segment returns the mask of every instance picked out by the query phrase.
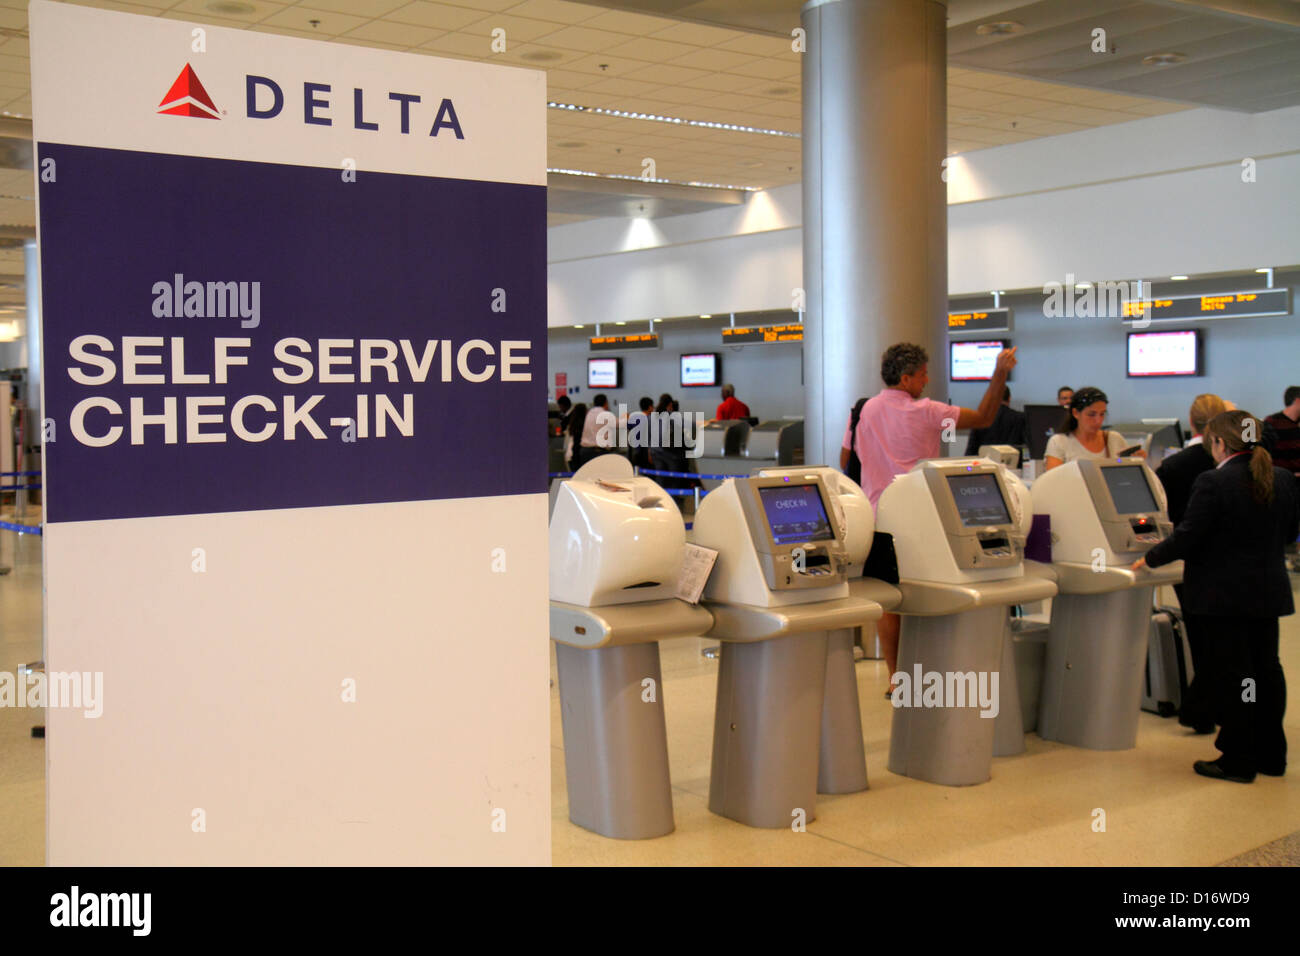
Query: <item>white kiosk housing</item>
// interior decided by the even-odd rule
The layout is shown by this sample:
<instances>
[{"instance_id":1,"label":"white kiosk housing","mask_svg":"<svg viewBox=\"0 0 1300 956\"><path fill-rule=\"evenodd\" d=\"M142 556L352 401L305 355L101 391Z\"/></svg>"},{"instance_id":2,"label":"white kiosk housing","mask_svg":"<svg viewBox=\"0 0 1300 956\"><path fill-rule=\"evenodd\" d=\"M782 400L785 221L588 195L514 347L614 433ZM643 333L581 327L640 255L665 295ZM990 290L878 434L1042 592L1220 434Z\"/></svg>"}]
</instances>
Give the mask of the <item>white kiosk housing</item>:
<instances>
[{"instance_id":1,"label":"white kiosk housing","mask_svg":"<svg viewBox=\"0 0 1300 956\"><path fill-rule=\"evenodd\" d=\"M550 634L556 646L570 820L578 825L608 837L634 839L661 836L674 830L658 640L704 635L713 621L708 612L673 597L684 551L685 531L681 515L671 497L649 478L634 477L628 460L610 454L592 462L601 466L590 473L583 470L557 488L550 525ZM653 680L653 700L644 696L646 678Z\"/></svg>"},{"instance_id":2,"label":"white kiosk housing","mask_svg":"<svg viewBox=\"0 0 1300 956\"><path fill-rule=\"evenodd\" d=\"M1141 458L1111 461L1073 461L1045 473L1035 481L1032 492L1035 513L1050 516L1053 567L1058 575L1060 593L1053 603L1037 731L1041 737L1092 749L1107 750L1131 749L1136 743L1140 699L1149 638L1153 588L1182 580L1182 562L1134 574L1129 566L1171 531L1163 487Z\"/></svg>"},{"instance_id":3,"label":"white kiosk housing","mask_svg":"<svg viewBox=\"0 0 1300 956\"><path fill-rule=\"evenodd\" d=\"M821 724L817 793L837 794L857 792L868 789L865 753L854 654L856 628L839 628L828 631L826 676ZM885 611L892 610L902 598L898 589L882 581L861 576L872 544L875 527L874 511L868 498L859 486L840 471L826 466L762 468L756 474L762 477L818 476L829 492L834 518L841 528L848 560L847 575L850 596L875 602Z\"/></svg>"},{"instance_id":4,"label":"white kiosk housing","mask_svg":"<svg viewBox=\"0 0 1300 956\"><path fill-rule=\"evenodd\" d=\"M810 822L815 816L824 692L827 678L827 632L871 623L883 613L878 602L849 595L848 575L852 562L846 543L847 525L837 520L833 494L815 469L795 468L789 474L730 479L703 500L695 518L692 541L720 552L703 596L715 622L709 634L722 642L716 707L709 804L711 811L754 827L787 828L800 812Z\"/></svg>"},{"instance_id":5,"label":"white kiosk housing","mask_svg":"<svg viewBox=\"0 0 1300 956\"><path fill-rule=\"evenodd\" d=\"M997 723L1007 728L1008 753L1023 748L1023 729L1011 657L1008 606L1052 597L1057 591L1051 577L1025 574L1023 548L1032 518L1027 488L1006 469L983 458L924 460L892 482L877 502L877 528L893 535L903 598L897 610L903 616L898 663L899 671L906 676L895 693L889 764L891 772L946 785L978 784L990 778ZM991 692L995 674L999 685L996 717L980 705L979 690ZM943 682L937 706L923 686L934 689L936 681Z\"/></svg>"}]
</instances>

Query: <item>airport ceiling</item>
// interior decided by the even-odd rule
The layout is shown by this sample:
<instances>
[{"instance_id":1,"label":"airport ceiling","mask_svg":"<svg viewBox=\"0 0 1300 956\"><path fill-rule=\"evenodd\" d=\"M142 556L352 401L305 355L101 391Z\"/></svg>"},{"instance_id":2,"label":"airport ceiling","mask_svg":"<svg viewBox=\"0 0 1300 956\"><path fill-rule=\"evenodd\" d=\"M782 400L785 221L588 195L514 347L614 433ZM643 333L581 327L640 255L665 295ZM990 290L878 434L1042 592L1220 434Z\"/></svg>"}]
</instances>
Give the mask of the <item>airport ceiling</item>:
<instances>
[{"instance_id":1,"label":"airport ceiling","mask_svg":"<svg viewBox=\"0 0 1300 956\"><path fill-rule=\"evenodd\" d=\"M430 55L506 63L546 70L552 108L548 117L549 225L605 216L666 216L742 202L744 191L800 181L800 55L792 50L791 31L799 25L800 0L327 0L76 0L88 6ZM1138 119L1201 105L1254 112L1300 104L1300 1L1279 0L948 0L948 152L959 153ZM14 297L13 273L21 273L21 239L36 223L31 166L27 0L0 1L0 305ZM645 157L653 157L658 183L640 182ZM1093 53L1093 29L1106 29L1107 54ZM637 114L699 121L690 125L635 118ZM506 51L491 49L495 28L505 29Z\"/></svg>"}]
</instances>

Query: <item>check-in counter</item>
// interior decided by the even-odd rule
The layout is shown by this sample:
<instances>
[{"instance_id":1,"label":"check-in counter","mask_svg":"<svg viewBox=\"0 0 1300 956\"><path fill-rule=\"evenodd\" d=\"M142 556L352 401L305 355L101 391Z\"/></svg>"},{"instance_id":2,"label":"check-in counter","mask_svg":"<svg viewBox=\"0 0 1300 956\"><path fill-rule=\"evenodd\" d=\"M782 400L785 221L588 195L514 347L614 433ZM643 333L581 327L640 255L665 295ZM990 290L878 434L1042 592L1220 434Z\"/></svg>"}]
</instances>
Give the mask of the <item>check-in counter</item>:
<instances>
[{"instance_id":1,"label":"check-in counter","mask_svg":"<svg viewBox=\"0 0 1300 956\"><path fill-rule=\"evenodd\" d=\"M747 453L752 429L747 419L711 421L704 425L698 435L700 455L693 463L697 473L745 476L750 474L754 466L750 463ZM720 485L720 481L706 480L701 483L706 490L711 491Z\"/></svg>"},{"instance_id":2,"label":"check-in counter","mask_svg":"<svg viewBox=\"0 0 1300 956\"><path fill-rule=\"evenodd\" d=\"M705 634L713 624L710 613L674 598L684 552L686 528L672 498L648 477L634 477L628 460L611 455L594 460L555 489L549 536L550 635L556 646L570 820L578 825L611 838L640 839L664 835L674 830L659 648L658 641Z\"/></svg>"},{"instance_id":3,"label":"check-in counter","mask_svg":"<svg viewBox=\"0 0 1300 956\"><path fill-rule=\"evenodd\" d=\"M1141 459L1069 462L1036 478L1032 490L1034 512L1050 518L1053 569L1058 577L1059 594L1053 601L1038 726L1041 737L1097 750L1130 749L1136 745L1140 700L1148 647L1154 587L1182 581L1182 562L1134 573L1129 567L1172 530L1163 486Z\"/></svg>"},{"instance_id":4,"label":"check-in counter","mask_svg":"<svg viewBox=\"0 0 1300 956\"><path fill-rule=\"evenodd\" d=\"M746 451L752 467L769 467L768 463L780 467L799 466L803 464L804 439L804 425L802 417L761 422L750 430Z\"/></svg>"},{"instance_id":5,"label":"check-in counter","mask_svg":"<svg viewBox=\"0 0 1300 956\"><path fill-rule=\"evenodd\" d=\"M982 458L922 460L910 472L896 477L877 502L877 529L893 535L903 598L896 609L902 618L889 764L891 772L946 785L974 785L990 778L993 755L1023 750L1023 730L1008 621L1008 607L1053 596L1057 585L1046 576L1025 574L1023 547L1032 519L1028 491L1008 470Z\"/></svg>"},{"instance_id":6,"label":"check-in counter","mask_svg":"<svg viewBox=\"0 0 1300 956\"><path fill-rule=\"evenodd\" d=\"M837 517L835 495L820 475L801 471L776 475L729 479L701 502L690 540L719 553L704 592L704 603L715 619L710 635L722 643L718 683L709 803L711 811L755 827L780 828L815 818L821 762L822 721L828 675L828 633L874 623L884 611L878 602L852 593L848 579L853 562L847 545L848 523ZM849 776L865 787L865 759L845 747L831 760ZM849 740L854 732L851 726L839 739ZM860 722L855 732L861 745Z\"/></svg>"}]
</instances>

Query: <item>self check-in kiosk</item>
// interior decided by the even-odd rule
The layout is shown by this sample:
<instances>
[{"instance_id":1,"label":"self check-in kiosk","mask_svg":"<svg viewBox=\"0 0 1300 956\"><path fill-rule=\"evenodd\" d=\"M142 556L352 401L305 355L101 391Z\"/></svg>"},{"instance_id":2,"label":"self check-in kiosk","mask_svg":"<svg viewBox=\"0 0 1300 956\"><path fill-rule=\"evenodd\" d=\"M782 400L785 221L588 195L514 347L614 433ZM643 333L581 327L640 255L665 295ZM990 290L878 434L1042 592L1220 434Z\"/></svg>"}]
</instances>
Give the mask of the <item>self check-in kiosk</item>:
<instances>
[{"instance_id":1,"label":"self check-in kiosk","mask_svg":"<svg viewBox=\"0 0 1300 956\"><path fill-rule=\"evenodd\" d=\"M867 789L868 785L854 655L856 628L837 628L827 633L827 661L820 743L817 793L851 793ZM898 589L880 580L862 577L863 568L872 545L875 521L872 505L860 486L838 470L823 466L763 469L756 473L762 477L783 477L818 476L829 491L834 520L840 525L848 560L847 579L850 596L876 603L884 611L892 610L902 598Z\"/></svg>"},{"instance_id":2,"label":"self check-in kiosk","mask_svg":"<svg viewBox=\"0 0 1300 956\"><path fill-rule=\"evenodd\" d=\"M852 559L846 543L847 525L837 520L831 491L820 475L796 469L789 474L729 479L701 502L690 540L719 553L703 595L715 621L709 635L722 641L715 721L709 804L711 811L754 827L789 827L794 819L813 820L819 779L819 744L827 668L827 632L871 623L883 613L879 603L850 595L848 580Z\"/></svg>"},{"instance_id":3,"label":"self check-in kiosk","mask_svg":"<svg viewBox=\"0 0 1300 956\"><path fill-rule=\"evenodd\" d=\"M674 830L658 640L704 635L713 621L707 611L674 598L685 545L685 527L672 498L647 477L634 477L628 460L610 455L595 474L579 473L556 488L549 535L550 581L550 635L556 646L570 819L578 825L609 837L635 839L659 836Z\"/></svg>"},{"instance_id":4,"label":"self check-in kiosk","mask_svg":"<svg viewBox=\"0 0 1300 956\"><path fill-rule=\"evenodd\" d=\"M1129 566L1171 531L1163 487L1141 459L1120 459L1113 461L1073 461L1045 473L1036 480L1031 491L1035 513L1050 516L1053 567L1057 574L1060 592L1053 602L1037 731L1043 738L1099 750L1131 749L1136 743L1140 698L1148 646L1153 588L1182 580L1182 562L1134 573Z\"/></svg>"},{"instance_id":5,"label":"self check-in kiosk","mask_svg":"<svg viewBox=\"0 0 1300 956\"><path fill-rule=\"evenodd\" d=\"M1004 664L1009 655L1008 606L1054 596L1056 587L1049 577L1024 575L1023 549L1031 518L1027 491L1008 471L984 458L924 460L889 484L876 505L877 529L893 535L903 599L895 610L903 616L898 662L900 681L895 691L889 769L895 773L946 785L977 784L989 779L998 721L1021 724L1013 671Z\"/></svg>"}]
</instances>

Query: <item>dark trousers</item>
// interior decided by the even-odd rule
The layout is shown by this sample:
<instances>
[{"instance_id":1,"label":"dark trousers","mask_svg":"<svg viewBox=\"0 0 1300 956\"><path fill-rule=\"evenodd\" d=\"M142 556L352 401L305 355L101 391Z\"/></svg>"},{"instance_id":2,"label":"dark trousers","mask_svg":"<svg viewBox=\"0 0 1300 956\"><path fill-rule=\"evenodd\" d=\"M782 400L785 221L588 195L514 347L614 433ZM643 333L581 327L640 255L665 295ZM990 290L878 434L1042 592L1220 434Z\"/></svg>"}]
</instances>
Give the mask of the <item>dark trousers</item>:
<instances>
[{"instance_id":1,"label":"dark trousers","mask_svg":"<svg viewBox=\"0 0 1300 956\"><path fill-rule=\"evenodd\" d=\"M1277 771L1285 766L1287 749L1283 726L1286 701L1285 679L1278 655L1279 627L1277 618L1215 617L1205 619L1212 630L1206 635L1215 708L1221 729L1215 744L1222 754L1222 765L1231 772L1252 775L1261 768Z\"/></svg>"},{"instance_id":2,"label":"dark trousers","mask_svg":"<svg viewBox=\"0 0 1300 956\"><path fill-rule=\"evenodd\" d=\"M1218 723L1214 712L1213 695L1210 690L1212 680L1210 655L1207 646L1207 634L1214 634L1214 621L1199 615L1191 615L1184 612L1182 618L1191 657L1192 679L1182 699L1179 710L1179 724L1190 727L1206 726ZM1177 583L1174 587L1181 608L1185 606L1182 585Z\"/></svg>"}]
</instances>

